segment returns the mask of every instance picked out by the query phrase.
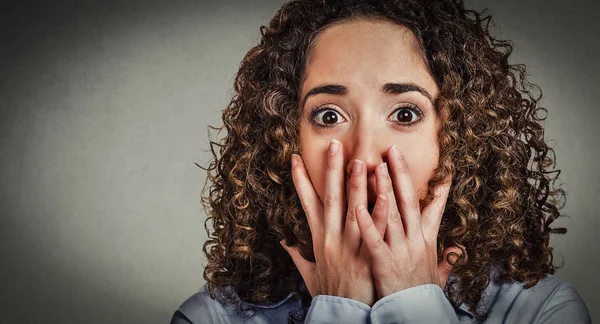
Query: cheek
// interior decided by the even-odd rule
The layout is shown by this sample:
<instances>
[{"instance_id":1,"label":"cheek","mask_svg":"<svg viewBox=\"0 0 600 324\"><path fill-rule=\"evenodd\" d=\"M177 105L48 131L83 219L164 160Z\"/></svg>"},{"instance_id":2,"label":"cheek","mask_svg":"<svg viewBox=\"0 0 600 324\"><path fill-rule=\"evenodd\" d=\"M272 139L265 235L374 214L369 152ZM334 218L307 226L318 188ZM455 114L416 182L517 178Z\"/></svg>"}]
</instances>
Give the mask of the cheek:
<instances>
[{"instance_id":1,"label":"cheek","mask_svg":"<svg viewBox=\"0 0 600 324\"><path fill-rule=\"evenodd\" d=\"M301 141L300 146L302 160L315 190L320 198L322 195L324 186L325 166L325 160L329 142L319 143L322 141L316 140L312 142L309 140L307 141ZM302 143L311 143L306 145Z\"/></svg>"},{"instance_id":2,"label":"cheek","mask_svg":"<svg viewBox=\"0 0 600 324\"><path fill-rule=\"evenodd\" d=\"M421 199L425 198L428 189L427 182L431 179L438 164L439 154L438 146L434 144L414 146L406 151L405 156L409 167L415 190Z\"/></svg>"}]
</instances>

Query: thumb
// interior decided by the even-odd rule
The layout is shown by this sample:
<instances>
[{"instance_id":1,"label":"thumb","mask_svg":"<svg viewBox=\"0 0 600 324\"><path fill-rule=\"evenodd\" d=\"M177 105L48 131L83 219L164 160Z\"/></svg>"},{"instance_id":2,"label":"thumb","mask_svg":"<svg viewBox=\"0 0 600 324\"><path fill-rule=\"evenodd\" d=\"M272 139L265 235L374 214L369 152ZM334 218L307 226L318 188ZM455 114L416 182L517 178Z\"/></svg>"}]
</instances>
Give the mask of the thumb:
<instances>
[{"instance_id":1,"label":"thumb","mask_svg":"<svg viewBox=\"0 0 600 324\"><path fill-rule=\"evenodd\" d=\"M299 251L296 246L292 246L288 247L285 243L285 239L280 241L280 243L282 246L288 253L291 256L294 263L298 269L303 279L308 290L313 298L316 294L314 280L315 264L305 259L301 256Z\"/></svg>"},{"instance_id":2,"label":"thumb","mask_svg":"<svg viewBox=\"0 0 600 324\"><path fill-rule=\"evenodd\" d=\"M438 265L438 272L440 280L440 285L443 291L445 290L445 286L450 274L453 270L453 266L447 261L448 257L448 254L452 253L449 258L453 264L457 259L458 261L458 256L462 255L462 251L457 247L453 246L444 250L443 255L442 261Z\"/></svg>"}]
</instances>

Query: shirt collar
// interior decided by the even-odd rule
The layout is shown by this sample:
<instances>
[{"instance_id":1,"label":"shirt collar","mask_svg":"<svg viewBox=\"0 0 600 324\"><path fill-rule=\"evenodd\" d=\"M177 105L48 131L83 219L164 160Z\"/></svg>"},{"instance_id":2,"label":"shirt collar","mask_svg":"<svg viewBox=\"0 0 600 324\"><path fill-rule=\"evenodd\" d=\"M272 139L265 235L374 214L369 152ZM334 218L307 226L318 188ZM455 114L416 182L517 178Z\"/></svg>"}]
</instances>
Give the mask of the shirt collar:
<instances>
[{"instance_id":1,"label":"shirt collar","mask_svg":"<svg viewBox=\"0 0 600 324\"><path fill-rule=\"evenodd\" d=\"M477 310L485 313L489 311L491 307L495 302L497 298L498 293L503 284L504 283L498 279L498 270L493 270L488 274L489 282L482 294L482 298L479 305L477 306ZM464 302L456 308L463 311L472 317L476 317L469 309L468 305ZM450 273L449 280L455 277L454 273Z\"/></svg>"},{"instance_id":2,"label":"shirt collar","mask_svg":"<svg viewBox=\"0 0 600 324\"><path fill-rule=\"evenodd\" d=\"M261 304L249 303L251 302L245 303L254 307L268 309L275 308L283 304L289 300L294 293L292 293L294 292L290 293L283 299L279 301L272 303Z\"/></svg>"}]
</instances>

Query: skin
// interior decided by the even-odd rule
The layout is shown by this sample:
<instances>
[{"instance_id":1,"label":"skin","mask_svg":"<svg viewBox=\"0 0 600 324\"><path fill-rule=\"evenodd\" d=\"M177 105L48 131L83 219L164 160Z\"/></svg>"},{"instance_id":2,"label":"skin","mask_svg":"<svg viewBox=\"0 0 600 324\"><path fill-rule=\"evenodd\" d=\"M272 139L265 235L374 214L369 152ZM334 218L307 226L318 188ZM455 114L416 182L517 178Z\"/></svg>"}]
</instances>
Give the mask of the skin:
<instances>
[{"instance_id":1,"label":"skin","mask_svg":"<svg viewBox=\"0 0 600 324\"><path fill-rule=\"evenodd\" d=\"M328 28L318 37L307 66L299 98L303 98L310 89L325 84L339 84L348 87L347 95L318 94L308 98L304 107L300 107L302 112L300 124L300 148L310 177L320 197L324 195L324 156L331 139L338 139L344 147L344 161L348 179L353 160L357 158L366 164L368 176L368 196L370 203L375 201L375 167L385 161L385 152L393 144L397 144L407 159L414 185L418 190L421 198L425 197L428 182L438 162L439 148L437 138L440 122L432 102L417 90L400 94L383 93L382 86L387 83L413 83L425 89L435 100L439 90L419 52L416 39L407 28L386 21L364 21L360 20L341 23ZM326 129L319 128L309 119L312 109L325 105L337 110L338 124ZM414 104L424 113L423 121L410 127L393 123L399 120L397 109L408 104ZM325 115L337 115L333 112L322 112L317 116L320 122L324 122ZM408 118L402 120L415 121L419 118L411 112ZM410 109L404 109L400 113L409 113Z\"/></svg>"},{"instance_id":2,"label":"skin","mask_svg":"<svg viewBox=\"0 0 600 324\"><path fill-rule=\"evenodd\" d=\"M439 150L437 135L441 122L433 103L439 91L419 51L415 37L407 28L386 21L361 19L341 22L327 28L318 37L306 66L300 94L300 138L301 156L292 157L292 177L307 217L313 238L316 263L311 263L301 257L296 248L283 245L290 254L303 277L312 296L323 294L346 297L361 301L371 306L379 299L400 290L424 284L437 284L443 289L451 268L445 261L437 265L436 240L450 182L436 188L436 199L427 206L419 206L419 199L425 197L428 182L438 162ZM384 91L384 84L411 84L422 90L391 93ZM346 91L336 91L307 96L314 89L324 85L344 86ZM328 107L315 115L313 110Z\"/></svg>"}]
</instances>

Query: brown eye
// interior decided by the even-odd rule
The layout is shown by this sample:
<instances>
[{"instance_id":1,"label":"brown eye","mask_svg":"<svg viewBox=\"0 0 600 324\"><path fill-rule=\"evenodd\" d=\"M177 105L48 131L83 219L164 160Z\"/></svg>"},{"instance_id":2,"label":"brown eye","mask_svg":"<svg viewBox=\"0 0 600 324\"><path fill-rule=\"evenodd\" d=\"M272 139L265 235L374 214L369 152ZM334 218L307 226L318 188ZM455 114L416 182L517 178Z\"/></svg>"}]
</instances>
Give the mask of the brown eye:
<instances>
[{"instance_id":1,"label":"brown eye","mask_svg":"<svg viewBox=\"0 0 600 324\"><path fill-rule=\"evenodd\" d=\"M413 112L407 109L403 108L398 111L397 116L398 121L405 123L409 123L415 118L418 118L418 116Z\"/></svg>"},{"instance_id":2,"label":"brown eye","mask_svg":"<svg viewBox=\"0 0 600 324\"><path fill-rule=\"evenodd\" d=\"M413 105L401 107L396 110L393 115L396 123L401 125L410 127L422 121L423 115L422 111L416 106Z\"/></svg>"},{"instance_id":3,"label":"brown eye","mask_svg":"<svg viewBox=\"0 0 600 324\"><path fill-rule=\"evenodd\" d=\"M337 115L333 112L331 111L327 111L322 115L323 121L326 124L334 124L336 123L338 119Z\"/></svg>"},{"instance_id":4,"label":"brown eye","mask_svg":"<svg viewBox=\"0 0 600 324\"><path fill-rule=\"evenodd\" d=\"M321 108L316 110L312 112L312 119L318 126L323 127L327 127L332 126L340 122L344 119L338 112L330 108Z\"/></svg>"}]
</instances>

